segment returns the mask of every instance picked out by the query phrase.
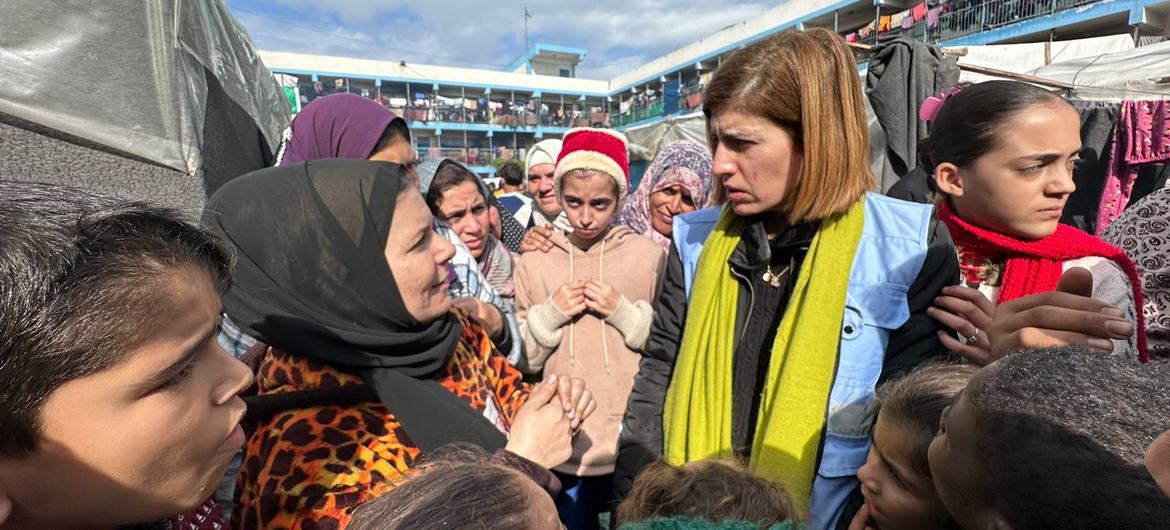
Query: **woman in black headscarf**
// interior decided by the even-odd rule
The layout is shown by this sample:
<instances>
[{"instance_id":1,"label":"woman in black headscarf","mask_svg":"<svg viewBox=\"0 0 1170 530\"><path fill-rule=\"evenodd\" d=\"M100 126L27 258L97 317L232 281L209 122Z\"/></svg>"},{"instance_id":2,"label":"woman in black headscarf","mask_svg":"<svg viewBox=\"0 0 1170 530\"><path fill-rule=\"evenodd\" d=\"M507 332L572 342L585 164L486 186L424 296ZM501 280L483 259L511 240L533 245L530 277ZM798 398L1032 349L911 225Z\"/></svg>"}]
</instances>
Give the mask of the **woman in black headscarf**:
<instances>
[{"instance_id":1,"label":"woman in black headscarf","mask_svg":"<svg viewBox=\"0 0 1170 530\"><path fill-rule=\"evenodd\" d=\"M228 316L263 343L251 351L257 358L257 393L250 416L258 423L247 443L237 493L239 502L232 522L241 530L276 527L297 528L309 522L342 529L356 506L393 488L418 457L450 442L468 442L494 451L503 448L547 467L567 458L573 430L592 409L592 398L577 381L555 380L560 400L536 399L521 409L529 390L492 342L484 328L452 308L447 292L452 244L434 234L429 210L398 164L340 159L318 161L257 171L224 185L208 202L204 220L235 247L238 259L235 284L223 299Z\"/></svg>"}]
</instances>

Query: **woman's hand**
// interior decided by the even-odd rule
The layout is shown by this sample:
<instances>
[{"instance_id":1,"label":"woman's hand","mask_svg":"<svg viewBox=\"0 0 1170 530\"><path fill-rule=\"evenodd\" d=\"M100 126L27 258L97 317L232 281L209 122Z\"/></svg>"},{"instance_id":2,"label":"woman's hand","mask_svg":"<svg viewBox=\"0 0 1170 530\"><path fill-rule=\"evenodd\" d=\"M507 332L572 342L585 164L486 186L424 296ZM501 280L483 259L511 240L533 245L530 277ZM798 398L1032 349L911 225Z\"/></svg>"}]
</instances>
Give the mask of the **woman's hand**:
<instances>
[{"instance_id":1,"label":"woman's hand","mask_svg":"<svg viewBox=\"0 0 1170 530\"><path fill-rule=\"evenodd\" d=\"M573 430L570 419L558 397L559 383L557 376L551 376L548 381L536 385L515 417L505 449L532 462L550 469L565 462L572 454Z\"/></svg>"},{"instance_id":2,"label":"woman's hand","mask_svg":"<svg viewBox=\"0 0 1170 530\"><path fill-rule=\"evenodd\" d=\"M596 408L596 403L591 391L585 388L585 383L583 379L554 374L548 381L557 384L557 393L563 409L570 421L571 429L575 432Z\"/></svg>"},{"instance_id":3,"label":"woman's hand","mask_svg":"<svg viewBox=\"0 0 1170 530\"><path fill-rule=\"evenodd\" d=\"M571 283L563 285L553 293L552 302L558 311L570 319L575 317L585 311L588 308L585 293L586 288L584 280L578 280Z\"/></svg>"},{"instance_id":4,"label":"woman's hand","mask_svg":"<svg viewBox=\"0 0 1170 530\"><path fill-rule=\"evenodd\" d=\"M850 523L848 530L873 530L873 528L868 525L870 517L868 505L863 504L862 506Z\"/></svg>"},{"instance_id":5,"label":"woman's hand","mask_svg":"<svg viewBox=\"0 0 1170 530\"><path fill-rule=\"evenodd\" d=\"M546 253L552 250L553 246L551 239L553 232L553 227L549 226L536 226L529 229L525 234L521 242L520 253L526 253L532 251L538 251ZM533 215L539 215L535 211Z\"/></svg>"},{"instance_id":6,"label":"woman's hand","mask_svg":"<svg viewBox=\"0 0 1170 530\"><path fill-rule=\"evenodd\" d=\"M939 330L938 335L944 347L960 355L969 362L981 366L987 365L996 359L991 352L991 345L986 332L991 323L995 308L994 304L976 289L958 286L951 286L943 289L943 295L935 299L934 307L928 308L927 314L967 340L959 340L951 333Z\"/></svg>"},{"instance_id":7,"label":"woman's hand","mask_svg":"<svg viewBox=\"0 0 1170 530\"><path fill-rule=\"evenodd\" d=\"M595 313L602 318L608 318L617 308L621 299L621 295L611 286L599 280L593 279L588 279L584 285L585 304L587 308Z\"/></svg>"},{"instance_id":8,"label":"woman's hand","mask_svg":"<svg viewBox=\"0 0 1170 530\"><path fill-rule=\"evenodd\" d=\"M1126 340L1134 334L1135 326L1120 309L1092 298L1092 274L1083 268L1072 268L1065 272L1054 291L1020 298L999 305L986 331L990 341L992 356L997 359L1018 350L1066 345L1082 345L1110 352L1114 346L1111 340Z\"/></svg>"},{"instance_id":9,"label":"woman's hand","mask_svg":"<svg viewBox=\"0 0 1170 530\"><path fill-rule=\"evenodd\" d=\"M497 340L502 338L502 333L504 329L504 321L502 312L498 307L475 298L469 297L461 297L452 299L452 306L464 310L475 320L482 324L487 330L492 338Z\"/></svg>"}]
</instances>

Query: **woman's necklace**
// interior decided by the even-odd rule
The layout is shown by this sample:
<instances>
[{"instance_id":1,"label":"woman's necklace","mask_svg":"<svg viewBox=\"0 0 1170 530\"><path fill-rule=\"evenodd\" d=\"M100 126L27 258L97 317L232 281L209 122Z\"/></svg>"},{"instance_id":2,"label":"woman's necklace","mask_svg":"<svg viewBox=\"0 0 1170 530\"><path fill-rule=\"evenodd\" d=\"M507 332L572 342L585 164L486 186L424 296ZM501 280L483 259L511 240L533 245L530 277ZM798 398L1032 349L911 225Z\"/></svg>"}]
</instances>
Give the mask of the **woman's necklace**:
<instances>
[{"instance_id":1,"label":"woman's necklace","mask_svg":"<svg viewBox=\"0 0 1170 530\"><path fill-rule=\"evenodd\" d=\"M773 272L770 263L767 267L765 272L762 277L763 280L774 288L780 288L789 272L791 266L786 266L778 272Z\"/></svg>"}]
</instances>

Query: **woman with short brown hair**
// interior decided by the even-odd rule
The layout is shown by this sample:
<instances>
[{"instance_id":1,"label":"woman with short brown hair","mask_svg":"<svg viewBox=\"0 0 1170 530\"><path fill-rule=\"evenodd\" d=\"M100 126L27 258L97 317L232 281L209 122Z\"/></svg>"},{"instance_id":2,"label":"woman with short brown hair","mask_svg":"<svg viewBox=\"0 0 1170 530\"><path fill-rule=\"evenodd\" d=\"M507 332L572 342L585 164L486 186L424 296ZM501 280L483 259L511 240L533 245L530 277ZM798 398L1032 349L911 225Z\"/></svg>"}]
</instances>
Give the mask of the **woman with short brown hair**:
<instances>
[{"instance_id":1,"label":"woman with short brown hair","mask_svg":"<svg viewBox=\"0 0 1170 530\"><path fill-rule=\"evenodd\" d=\"M869 408L877 383L941 354L936 324L925 312L944 286L955 283L959 272L952 242L930 207L866 193L875 182L868 166L868 136L857 67L846 44L834 32L819 30L785 32L750 45L732 55L715 74L705 96L704 107L716 181L716 199L725 205L675 218L672 247L653 326L623 425L617 488L622 492L637 470L661 455L673 465L714 457L746 459L754 472L783 484L795 496L812 529L833 528L849 498L857 495L856 471L865 461L873 419Z\"/></svg>"}]
</instances>

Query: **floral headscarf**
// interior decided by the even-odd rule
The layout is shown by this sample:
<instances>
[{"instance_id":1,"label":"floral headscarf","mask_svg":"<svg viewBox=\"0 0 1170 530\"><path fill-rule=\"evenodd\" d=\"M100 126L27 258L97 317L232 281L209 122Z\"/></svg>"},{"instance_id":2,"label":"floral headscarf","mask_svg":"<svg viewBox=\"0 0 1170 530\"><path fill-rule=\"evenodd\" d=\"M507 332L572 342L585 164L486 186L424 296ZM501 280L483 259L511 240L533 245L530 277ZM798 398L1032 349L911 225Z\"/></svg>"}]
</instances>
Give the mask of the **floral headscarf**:
<instances>
[{"instance_id":1,"label":"floral headscarf","mask_svg":"<svg viewBox=\"0 0 1170 530\"><path fill-rule=\"evenodd\" d=\"M671 240L654 230L650 220L649 203L650 196L657 191L676 185L681 185L691 196L697 210L709 206L713 184L713 159L707 147L696 141L685 139L675 141L665 146L657 155L646 172L636 191L626 197L618 222L627 226L637 233L651 237L669 251Z\"/></svg>"}]
</instances>

